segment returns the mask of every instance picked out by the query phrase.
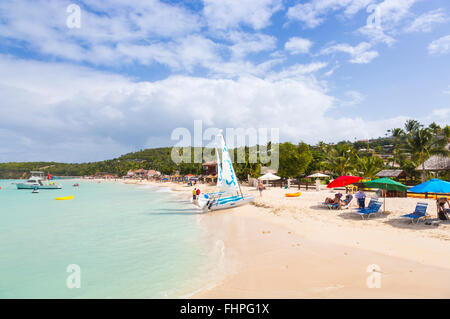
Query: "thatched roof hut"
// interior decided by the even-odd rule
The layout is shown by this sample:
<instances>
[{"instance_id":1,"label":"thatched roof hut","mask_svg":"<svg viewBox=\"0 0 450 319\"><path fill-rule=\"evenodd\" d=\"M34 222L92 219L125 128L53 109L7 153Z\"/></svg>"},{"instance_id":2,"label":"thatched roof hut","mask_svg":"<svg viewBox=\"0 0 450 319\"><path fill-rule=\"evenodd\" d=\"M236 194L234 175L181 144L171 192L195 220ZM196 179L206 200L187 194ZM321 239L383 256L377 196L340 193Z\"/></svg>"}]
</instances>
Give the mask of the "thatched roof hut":
<instances>
[{"instance_id":1,"label":"thatched roof hut","mask_svg":"<svg viewBox=\"0 0 450 319\"><path fill-rule=\"evenodd\" d=\"M450 170L450 157L436 156L431 156L429 159L424 162L424 166L426 171L441 171ZM416 169L416 170L421 171L422 169L422 165L419 165Z\"/></svg>"},{"instance_id":2,"label":"thatched roof hut","mask_svg":"<svg viewBox=\"0 0 450 319\"><path fill-rule=\"evenodd\" d=\"M380 178L384 177L395 178L406 178L407 174L403 170L399 169L384 169L386 170L382 170L375 175Z\"/></svg>"}]
</instances>

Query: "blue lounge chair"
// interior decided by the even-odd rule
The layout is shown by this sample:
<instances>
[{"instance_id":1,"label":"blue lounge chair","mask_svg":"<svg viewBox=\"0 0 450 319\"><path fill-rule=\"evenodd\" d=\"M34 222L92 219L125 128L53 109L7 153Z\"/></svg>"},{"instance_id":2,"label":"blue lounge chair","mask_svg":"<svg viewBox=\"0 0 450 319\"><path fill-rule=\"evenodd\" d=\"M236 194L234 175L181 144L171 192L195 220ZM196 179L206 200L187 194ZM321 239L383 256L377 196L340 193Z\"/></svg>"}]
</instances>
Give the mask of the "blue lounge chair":
<instances>
[{"instance_id":1,"label":"blue lounge chair","mask_svg":"<svg viewBox=\"0 0 450 319\"><path fill-rule=\"evenodd\" d=\"M400 217L402 217L409 218L411 221L412 222L416 221L417 224L419 222L421 218L423 218L427 215L426 212L428 204L429 203L417 203L416 207L413 213L404 215Z\"/></svg>"},{"instance_id":2,"label":"blue lounge chair","mask_svg":"<svg viewBox=\"0 0 450 319\"><path fill-rule=\"evenodd\" d=\"M364 209L359 209L353 212L360 215L363 220L365 216L367 216L367 220L372 214L377 214L379 211L382 205L382 202L379 201L373 202L373 204Z\"/></svg>"},{"instance_id":3,"label":"blue lounge chair","mask_svg":"<svg viewBox=\"0 0 450 319\"><path fill-rule=\"evenodd\" d=\"M371 198L367 207L363 208L356 208L356 210L364 210L372 208L375 203L379 201L378 200L377 198Z\"/></svg>"},{"instance_id":4,"label":"blue lounge chair","mask_svg":"<svg viewBox=\"0 0 450 319\"><path fill-rule=\"evenodd\" d=\"M343 203L341 207L344 208L349 208L349 206L353 198L352 194L351 196L350 194L348 197L348 203L347 201L347 197L343 202Z\"/></svg>"}]
</instances>

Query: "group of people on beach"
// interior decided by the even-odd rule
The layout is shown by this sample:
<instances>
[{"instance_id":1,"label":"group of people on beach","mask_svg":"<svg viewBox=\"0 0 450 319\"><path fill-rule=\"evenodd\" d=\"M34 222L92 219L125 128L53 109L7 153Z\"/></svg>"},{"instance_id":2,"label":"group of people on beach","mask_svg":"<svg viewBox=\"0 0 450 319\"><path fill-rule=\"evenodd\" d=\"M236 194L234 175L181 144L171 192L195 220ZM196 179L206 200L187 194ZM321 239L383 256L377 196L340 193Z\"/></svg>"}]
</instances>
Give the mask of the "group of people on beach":
<instances>
[{"instance_id":1,"label":"group of people on beach","mask_svg":"<svg viewBox=\"0 0 450 319\"><path fill-rule=\"evenodd\" d=\"M201 193L200 188L197 188L195 187L192 192L194 202L196 199L197 201L197 199L200 194Z\"/></svg>"},{"instance_id":2,"label":"group of people on beach","mask_svg":"<svg viewBox=\"0 0 450 319\"><path fill-rule=\"evenodd\" d=\"M441 220L450 220L450 201L445 197L440 197L442 198L437 198L436 202L437 210L437 217ZM337 192L333 198L327 197L324 202L331 205L337 205L337 208L340 209L344 206L348 205L352 198L352 195L347 194L344 200L341 200L343 194ZM365 194L363 189L359 188L357 192L354 195L358 203L358 207L364 209L365 205L366 194ZM447 203L448 208L445 207Z\"/></svg>"}]
</instances>

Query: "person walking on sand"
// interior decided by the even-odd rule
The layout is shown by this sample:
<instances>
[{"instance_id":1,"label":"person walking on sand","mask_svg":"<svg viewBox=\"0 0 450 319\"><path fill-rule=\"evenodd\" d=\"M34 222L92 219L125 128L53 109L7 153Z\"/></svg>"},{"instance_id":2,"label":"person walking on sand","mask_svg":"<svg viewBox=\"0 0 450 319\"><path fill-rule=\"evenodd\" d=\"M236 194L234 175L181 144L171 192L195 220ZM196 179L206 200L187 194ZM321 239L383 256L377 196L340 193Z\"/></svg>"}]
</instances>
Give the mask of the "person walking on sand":
<instances>
[{"instance_id":1,"label":"person walking on sand","mask_svg":"<svg viewBox=\"0 0 450 319\"><path fill-rule=\"evenodd\" d=\"M201 192L199 188L196 190L196 194L197 198L198 198Z\"/></svg>"},{"instance_id":2,"label":"person walking on sand","mask_svg":"<svg viewBox=\"0 0 450 319\"><path fill-rule=\"evenodd\" d=\"M357 192L355 194L355 198L357 199L359 207L360 208L364 209L365 207L365 201L366 195L363 190L362 188L359 188Z\"/></svg>"},{"instance_id":3,"label":"person walking on sand","mask_svg":"<svg viewBox=\"0 0 450 319\"><path fill-rule=\"evenodd\" d=\"M260 197L262 197L262 192L264 189L265 188L262 182L261 183L260 179L257 187L258 191L259 189Z\"/></svg>"},{"instance_id":4,"label":"person walking on sand","mask_svg":"<svg viewBox=\"0 0 450 319\"><path fill-rule=\"evenodd\" d=\"M197 196L197 190L195 187L192 192L193 197L193 201L195 201Z\"/></svg>"}]
</instances>

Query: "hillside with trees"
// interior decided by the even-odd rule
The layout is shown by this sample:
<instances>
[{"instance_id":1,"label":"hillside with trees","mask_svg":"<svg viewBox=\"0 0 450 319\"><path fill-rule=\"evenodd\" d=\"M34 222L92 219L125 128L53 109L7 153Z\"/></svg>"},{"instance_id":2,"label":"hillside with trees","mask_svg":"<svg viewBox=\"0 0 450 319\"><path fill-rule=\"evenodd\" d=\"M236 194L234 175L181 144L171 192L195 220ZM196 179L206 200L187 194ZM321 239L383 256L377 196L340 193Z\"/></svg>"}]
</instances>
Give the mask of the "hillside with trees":
<instances>
[{"instance_id":1,"label":"hillside with trees","mask_svg":"<svg viewBox=\"0 0 450 319\"><path fill-rule=\"evenodd\" d=\"M312 145L301 143L295 144L288 142L278 144L279 168L277 174L284 178L298 178L319 171L328 173L335 177L340 175L351 174L373 179L380 170L386 168L395 168L404 170L411 180L416 180L427 173L416 170L432 155L449 156L449 151L446 147L450 139L450 129L448 125L441 127L434 123L426 127L414 120L410 120L405 123L404 128L394 128L388 131L385 137L362 141L342 141L336 144L329 144L322 142ZM140 169L153 169L168 175L177 172L182 175L190 173L197 175L202 174L202 163L194 163L194 152L210 154L215 158L215 150L205 148L199 149L191 148L191 163L182 162L178 164L171 160L171 152L179 152L182 156L182 150L174 149L169 147L142 150L126 154L114 159L97 162L85 163L25 162L0 163L0 179L17 178L25 178L31 170L42 170L56 176L90 176L102 173L107 173L123 176L130 170ZM243 147L230 150L236 159L239 152L244 155L244 163L235 163L236 173L240 179L246 179L248 175L255 177L260 175L262 163L252 163L250 153L253 148ZM441 178L450 179L449 171L439 173ZM269 152L274 149L273 145L268 145Z\"/></svg>"}]
</instances>

